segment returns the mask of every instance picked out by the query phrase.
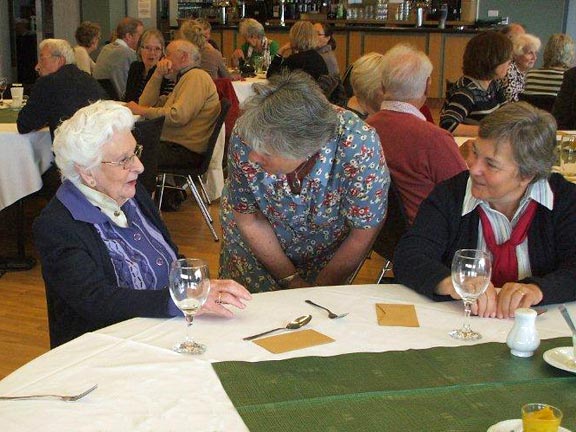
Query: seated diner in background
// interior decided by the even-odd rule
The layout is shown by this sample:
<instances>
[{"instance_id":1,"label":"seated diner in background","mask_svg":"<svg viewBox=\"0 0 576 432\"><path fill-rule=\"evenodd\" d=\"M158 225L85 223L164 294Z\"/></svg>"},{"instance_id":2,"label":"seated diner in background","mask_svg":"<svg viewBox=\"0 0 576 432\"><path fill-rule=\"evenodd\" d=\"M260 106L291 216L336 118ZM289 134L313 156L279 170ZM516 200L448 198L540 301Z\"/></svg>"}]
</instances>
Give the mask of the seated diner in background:
<instances>
[{"instance_id":1,"label":"seated diner in background","mask_svg":"<svg viewBox=\"0 0 576 432\"><path fill-rule=\"evenodd\" d=\"M492 31L484 31L471 39L466 46L463 58L463 76L459 78L449 91L440 114L440 126L458 136L477 136L479 121L487 115L496 110L507 101L499 80L505 76L512 58L512 42L500 32Z\"/></svg>"},{"instance_id":2,"label":"seated diner in background","mask_svg":"<svg viewBox=\"0 0 576 432\"><path fill-rule=\"evenodd\" d=\"M101 36L101 29L99 24L85 21L78 26L75 33L75 38L78 44L74 48L76 62L76 66L81 70L91 75L92 75L95 65L95 63L89 55L97 49Z\"/></svg>"},{"instance_id":3,"label":"seated diner in background","mask_svg":"<svg viewBox=\"0 0 576 432\"><path fill-rule=\"evenodd\" d=\"M576 130L576 67L573 67L565 72L562 84L553 107L552 113L557 121L559 130Z\"/></svg>"},{"instance_id":4,"label":"seated diner in background","mask_svg":"<svg viewBox=\"0 0 576 432\"><path fill-rule=\"evenodd\" d=\"M278 42L267 38L262 24L253 18L246 18L241 21L239 25L239 35L244 38L245 42L232 53L232 66L239 67L242 63L246 63L255 66L255 60L258 58L262 59L262 66L267 69L273 57L277 54L279 47Z\"/></svg>"},{"instance_id":5,"label":"seated diner in background","mask_svg":"<svg viewBox=\"0 0 576 432\"><path fill-rule=\"evenodd\" d=\"M301 70L309 74L314 80L318 80L320 76L329 74L328 67L322 55L318 53L317 49L318 45L318 37L313 25L311 22L301 20L294 23L290 30L289 35L290 42L285 44L279 49L277 54L273 58L267 72L267 78L285 69L292 71L295 70Z\"/></svg>"},{"instance_id":6,"label":"seated diner in background","mask_svg":"<svg viewBox=\"0 0 576 432\"><path fill-rule=\"evenodd\" d=\"M201 57L200 68L207 72L212 79L223 78L227 78L231 79L232 77L228 70L221 53L208 43L202 27L196 23L196 21L191 20L183 22L176 35L176 39L184 39L189 41L199 48Z\"/></svg>"},{"instance_id":7,"label":"seated diner in background","mask_svg":"<svg viewBox=\"0 0 576 432\"><path fill-rule=\"evenodd\" d=\"M63 184L33 225L35 241L40 257L47 298L51 347L55 347L83 334L134 317L167 317L180 316L181 312L172 301L168 289L170 264L178 257L178 249L172 242L168 231L148 193L137 181L144 168L138 157L141 151L131 132L135 121L129 109L111 101L99 101L80 110L57 129L54 144L55 159L63 179ZM201 311L230 317L233 313L215 300L243 309L250 295L243 287L232 281L213 280L209 298Z\"/></svg>"},{"instance_id":8,"label":"seated diner in background","mask_svg":"<svg viewBox=\"0 0 576 432\"><path fill-rule=\"evenodd\" d=\"M267 84L254 84L255 95L244 103L242 116L238 118L230 144L228 160L228 176L222 197L220 216L223 229L223 241L220 259L220 277L233 279L255 292L320 285L344 285L367 254L386 214L389 174L376 132L352 113L330 104L317 84L303 71L273 75Z\"/></svg>"},{"instance_id":9,"label":"seated diner in background","mask_svg":"<svg viewBox=\"0 0 576 432\"><path fill-rule=\"evenodd\" d=\"M575 47L573 39L569 35L560 33L558 34L553 34L549 39L544 49L543 56L543 64L541 68L529 70L526 75L525 85L523 94L534 95L556 96L558 93L562 84L565 71L574 65L575 55Z\"/></svg>"},{"instance_id":10,"label":"seated diner in background","mask_svg":"<svg viewBox=\"0 0 576 432\"><path fill-rule=\"evenodd\" d=\"M329 74L340 77L340 71L337 59L334 52L336 48L336 42L333 36L333 31L330 24L323 22L318 22L313 24L318 38L318 46L316 49L322 56L327 66Z\"/></svg>"},{"instance_id":11,"label":"seated diner in background","mask_svg":"<svg viewBox=\"0 0 576 432\"><path fill-rule=\"evenodd\" d=\"M425 102L433 68L432 63L425 53L405 44L398 44L386 52L382 59L380 75L366 74L366 79L376 81L384 92L379 110L366 119L366 123L375 128L378 133L392 180L400 194L401 201L410 225L413 221L420 204L429 194L435 185L467 169L454 138L449 132L427 121L420 109ZM358 83L353 80L353 85Z\"/></svg>"},{"instance_id":12,"label":"seated diner in background","mask_svg":"<svg viewBox=\"0 0 576 432\"><path fill-rule=\"evenodd\" d=\"M480 249L491 253L493 258L491 283L473 308L473 312L483 317L510 318L517 308L576 300L576 186L557 174L550 174L555 159L556 125L552 115L523 102L506 105L483 119L468 162L469 172L464 172L437 186L426 200L422 202L415 222L399 243L395 251L394 270L397 281L435 300L447 300L459 298L452 284L450 265L455 252L460 249Z\"/></svg>"},{"instance_id":13,"label":"seated diner in background","mask_svg":"<svg viewBox=\"0 0 576 432\"><path fill-rule=\"evenodd\" d=\"M137 102L150 78L156 69L157 62L164 56L165 43L163 35L159 30L153 29L145 31L140 38L136 50L140 60L133 62L130 66L126 86L126 92L124 98L126 102L132 101ZM165 78L161 82L160 95L166 95L170 94L174 87L174 82Z\"/></svg>"},{"instance_id":14,"label":"seated diner in background","mask_svg":"<svg viewBox=\"0 0 576 432\"><path fill-rule=\"evenodd\" d=\"M519 94L523 92L525 87L525 77L527 72L534 67L541 44L540 39L533 35L524 33L525 34L515 35L511 39L513 46L513 59L509 66L505 77L500 80L502 86L508 102L515 102L519 100Z\"/></svg>"},{"instance_id":15,"label":"seated diner in background","mask_svg":"<svg viewBox=\"0 0 576 432\"><path fill-rule=\"evenodd\" d=\"M159 61L139 100L139 104L130 101L126 106L135 114L150 119L165 116L165 121L162 131L158 162L159 166L183 167L198 166L202 161L217 117L220 112L220 102L215 83L206 72L198 67L201 59L198 47L186 40L174 40L167 46L165 58ZM165 77L177 81L173 91L167 96L160 95L161 85Z\"/></svg>"}]
</instances>

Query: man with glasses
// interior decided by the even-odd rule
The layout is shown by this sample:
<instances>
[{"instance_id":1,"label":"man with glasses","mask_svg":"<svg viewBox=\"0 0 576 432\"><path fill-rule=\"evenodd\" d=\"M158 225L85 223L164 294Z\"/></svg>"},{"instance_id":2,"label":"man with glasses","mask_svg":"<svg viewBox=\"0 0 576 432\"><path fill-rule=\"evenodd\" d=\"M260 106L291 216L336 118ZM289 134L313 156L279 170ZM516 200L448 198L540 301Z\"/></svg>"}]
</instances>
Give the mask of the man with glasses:
<instances>
[{"instance_id":1,"label":"man with glasses","mask_svg":"<svg viewBox=\"0 0 576 432\"><path fill-rule=\"evenodd\" d=\"M118 24L116 30L116 39L103 47L97 58L93 76L98 80L110 80L113 87L119 99L123 97L125 93L129 69L132 62L137 61L137 57L136 50L138 42L144 30L143 24L140 20L130 17L124 17Z\"/></svg>"},{"instance_id":2,"label":"man with glasses","mask_svg":"<svg viewBox=\"0 0 576 432\"><path fill-rule=\"evenodd\" d=\"M54 131L61 122L71 117L76 111L94 101L101 99L108 99L106 93L95 79L75 65L75 57L73 49L67 41L59 39L46 39L40 43L39 50L40 51L36 70L40 76L33 87L27 103L18 114L17 125L19 133L23 134L49 126L52 139L54 135ZM49 198L53 195L60 184L59 176L56 169L53 165L43 176L43 193Z\"/></svg>"}]
</instances>

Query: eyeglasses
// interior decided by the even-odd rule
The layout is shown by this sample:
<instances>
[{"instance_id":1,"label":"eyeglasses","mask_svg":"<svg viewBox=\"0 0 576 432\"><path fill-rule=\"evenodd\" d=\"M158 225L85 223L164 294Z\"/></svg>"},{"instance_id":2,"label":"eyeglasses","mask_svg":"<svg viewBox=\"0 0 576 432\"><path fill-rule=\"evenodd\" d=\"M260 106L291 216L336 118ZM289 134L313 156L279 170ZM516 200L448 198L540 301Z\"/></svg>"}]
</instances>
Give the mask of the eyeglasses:
<instances>
[{"instance_id":1,"label":"eyeglasses","mask_svg":"<svg viewBox=\"0 0 576 432\"><path fill-rule=\"evenodd\" d=\"M144 45L141 48L148 51L157 52L161 52L162 50L162 48L161 47L157 47Z\"/></svg>"},{"instance_id":2,"label":"eyeglasses","mask_svg":"<svg viewBox=\"0 0 576 432\"><path fill-rule=\"evenodd\" d=\"M325 33L317 33L317 36L325 36Z\"/></svg>"},{"instance_id":3,"label":"eyeglasses","mask_svg":"<svg viewBox=\"0 0 576 432\"><path fill-rule=\"evenodd\" d=\"M134 158L136 157L140 158L141 155L143 150L143 146L141 145L136 145L135 150L133 154L124 158L121 160L116 162L112 161L103 161L100 163L109 165L120 166L125 170L129 169L133 164L134 162Z\"/></svg>"}]
</instances>

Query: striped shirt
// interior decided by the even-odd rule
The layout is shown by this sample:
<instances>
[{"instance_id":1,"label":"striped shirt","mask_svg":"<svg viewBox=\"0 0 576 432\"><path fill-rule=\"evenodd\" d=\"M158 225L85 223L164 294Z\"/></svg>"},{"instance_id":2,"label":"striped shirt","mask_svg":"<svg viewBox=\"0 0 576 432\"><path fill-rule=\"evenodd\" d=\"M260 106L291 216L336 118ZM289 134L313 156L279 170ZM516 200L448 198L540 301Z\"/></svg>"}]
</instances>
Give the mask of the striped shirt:
<instances>
[{"instance_id":1,"label":"striped shirt","mask_svg":"<svg viewBox=\"0 0 576 432\"><path fill-rule=\"evenodd\" d=\"M527 72L524 92L525 94L540 95L545 95L556 96L558 93L562 84L564 75L564 70L556 69L533 69Z\"/></svg>"},{"instance_id":2,"label":"striped shirt","mask_svg":"<svg viewBox=\"0 0 576 432\"><path fill-rule=\"evenodd\" d=\"M491 208L489 204L485 201L477 199L471 194L472 182L471 178L469 178L467 184L466 192L463 203L462 216L474 211L479 204L485 212L493 229L496 242L499 246L509 239L515 226L520 218L524 213L530 200L533 200L552 211L554 195L547 180L542 179L530 185L527 189L511 221L503 214L498 211ZM518 280L532 276L529 257L528 242L527 236L524 241L516 247L516 252L518 264ZM477 249L483 250L489 252L485 242L481 223L479 220L478 227L478 236Z\"/></svg>"},{"instance_id":3,"label":"striped shirt","mask_svg":"<svg viewBox=\"0 0 576 432\"><path fill-rule=\"evenodd\" d=\"M448 131L453 132L460 123L467 124L476 124L486 116L500 107L506 100L503 90L500 85L496 80L491 81L488 89L484 90L478 81L466 76L462 76L454 85L449 94L442 108L440 116L440 126Z\"/></svg>"}]
</instances>

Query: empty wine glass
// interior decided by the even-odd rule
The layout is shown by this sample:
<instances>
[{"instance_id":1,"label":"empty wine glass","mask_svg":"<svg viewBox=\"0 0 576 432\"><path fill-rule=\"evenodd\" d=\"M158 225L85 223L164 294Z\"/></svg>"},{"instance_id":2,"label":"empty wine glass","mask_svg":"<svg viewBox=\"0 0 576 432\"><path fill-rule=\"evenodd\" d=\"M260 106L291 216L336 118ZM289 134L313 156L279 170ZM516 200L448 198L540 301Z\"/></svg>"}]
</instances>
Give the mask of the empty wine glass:
<instances>
[{"instance_id":1,"label":"empty wine glass","mask_svg":"<svg viewBox=\"0 0 576 432\"><path fill-rule=\"evenodd\" d=\"M470 322L471 306L486 290L490 282L491 274L491 258L489 254L481 250L471 249L461 249L456 252L453 259L451 271L452 277L452 282L456 291L461 297L464 303L465 315L465 319L461 329L453 330L448 334L454 338L464 340L474 340L482 338L480 333L473 331L470 326Z\"/></svg>"},{"instance_id":2,"label":"empty wine glass","mask_svg":"<svg viewBox=\"0 0 576 432\"><path fill-rule=\"evenodd\" d=\"M205 352L206 346L194 341L191 333L194 316L203 305L207 299L210 289L209 269L206 262L199 259L180 259L173 262L171 266L169 288L172 299L177 306L183 313L187 323L187 332L185 340L176 344L172 349L176 352L190 354L201 354Z\"/></svg>"},{"instance_id":3,"label":"empty wine glass","mask_svg":"<svg viewBox=\"0 0 576 432\"><path fill-rule=\"evenodd\" d=\"M0 107L5 105L4 100L4 93L7 88L8 84L8 79L4 77L0 77Z\"/></svg>"}]
</instances>

